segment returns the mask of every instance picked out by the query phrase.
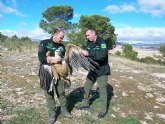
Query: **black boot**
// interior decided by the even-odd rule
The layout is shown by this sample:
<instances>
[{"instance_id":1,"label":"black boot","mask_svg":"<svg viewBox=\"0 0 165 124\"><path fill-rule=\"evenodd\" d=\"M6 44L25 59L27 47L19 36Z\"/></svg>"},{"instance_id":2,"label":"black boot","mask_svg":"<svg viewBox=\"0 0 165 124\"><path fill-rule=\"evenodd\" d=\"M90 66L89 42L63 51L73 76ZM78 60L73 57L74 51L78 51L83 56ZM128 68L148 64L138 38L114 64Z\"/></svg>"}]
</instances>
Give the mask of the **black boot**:
<instances>
[{"instance_id":1,"label":"black boot","mask_svg":"<svg viewBox=\"0 0 165 124\"><path fill-rule=\"evenodd\" d=\"M72 118L73 117L72 114L69 113L67 109L62 109L61 112L62 116L69 118Z\"/></svg>"},{"instance_id":2,"label":"black boot","mask_svg":"<svg viewBox=\"0 0 165 124\"><path fill-rule=\"evenodd\" d=\"M106 112L100 112L98 115L98 119L104 118L106 114Z\"/></svg>"},{"instance_id":3,"label":"black boot","mask_svg":"<svg viewBox=\"0 0 165 124\"><path fill-rule=\"evenodd\" d=\"M86 110L90 108L89 103L89 99L88 98L84 98L82 102L77 105L76 108L78 110Z\"/></svg>"},{"instance_id":4,"label":"black boot","mask_svg":"<svg viewBox=\"0 0 165 124\"><path fill-rule=\"evenodd\" d=\"M54 124L56 120L56 112L53 112L53 113L49 115L48 124Z\"/></svg>"},{"instance_id":5,"label":"black boot","mask_svg":"<svg viewBox=\"0 0 165 124\"><path fill-rule=\"evenodd\" d=\"M78 110L86 110L90 108L89 106L79 106L75 108Z\"/></svg>"}]
</instances>

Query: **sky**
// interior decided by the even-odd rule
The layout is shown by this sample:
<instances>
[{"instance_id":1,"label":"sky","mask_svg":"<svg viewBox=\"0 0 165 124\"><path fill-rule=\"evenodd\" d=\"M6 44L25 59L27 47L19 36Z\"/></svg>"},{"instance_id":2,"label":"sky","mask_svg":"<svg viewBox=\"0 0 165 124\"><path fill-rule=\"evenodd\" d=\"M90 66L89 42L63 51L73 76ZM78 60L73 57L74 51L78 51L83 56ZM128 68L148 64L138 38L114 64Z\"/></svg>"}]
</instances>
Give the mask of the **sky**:
<instances>
[{"instance_id":1,"label":"sky","mask_svg":"<svg viewBox=\"0 0 165 124\"><path fill-rule=\"evenodd\" d=\"M28 36L29 38L36 39L40 39L40 40L51 37L46 33L39 27L39 23L42 18L42 14L48 7L62 5L67 5L71 6L74 10L74 16L71 22L79 22L81 15L90 16L95 14L108 17L110 19L110 23L115 27L115 32L117 35L117 42L131 43L129 44L136 43L142 43L146 44L159 43L165 43L165 0L0 0L0 32L7 36L11 36L16 35L19 37L24 37Z\"/></svg>"}]
</instances>

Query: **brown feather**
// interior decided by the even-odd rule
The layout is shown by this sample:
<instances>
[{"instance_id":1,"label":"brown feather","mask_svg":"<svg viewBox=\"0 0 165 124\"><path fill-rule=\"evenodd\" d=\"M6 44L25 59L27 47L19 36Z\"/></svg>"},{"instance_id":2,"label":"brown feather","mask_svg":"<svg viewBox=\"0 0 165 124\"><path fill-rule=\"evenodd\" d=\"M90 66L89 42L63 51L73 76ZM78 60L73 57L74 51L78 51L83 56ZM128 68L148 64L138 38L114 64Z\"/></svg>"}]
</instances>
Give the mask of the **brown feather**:
<instances>
[{"instance_id":1,"label":"brown feather","mask_svg":"<svg viewBox=\"0 0 165 124\"><path fill-rule=\"evenodd\" d=\"M83 55L81 52L82 49L79 47L73 44L67 44L65 48L65 54L64 59L62 63L56 63L51 65L52 70L53 72L54 78L61 80L67 81L68 80L67 77L69 74L71 75L73 71L73 68L77 68L77 69L81 67L88 71L91 69L95 69L95 67L91 64L89 59L84 56ZM50 56L50 52L49 50L46 54L46 56ZM98 64L96 63L95 63L96 65ZM55 54L57 54L56 52Z\"/></svg>"}]
</instances>

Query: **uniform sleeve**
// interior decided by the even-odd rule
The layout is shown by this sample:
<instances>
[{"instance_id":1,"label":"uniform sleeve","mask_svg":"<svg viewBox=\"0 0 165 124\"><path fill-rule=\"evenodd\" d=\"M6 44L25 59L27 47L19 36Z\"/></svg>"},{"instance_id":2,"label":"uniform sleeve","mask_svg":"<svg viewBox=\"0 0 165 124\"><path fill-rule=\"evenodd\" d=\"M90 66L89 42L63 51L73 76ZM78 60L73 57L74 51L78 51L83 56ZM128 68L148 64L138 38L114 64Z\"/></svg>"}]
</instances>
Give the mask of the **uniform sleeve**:
<instances>
[{"instance_id":1,"label":"uniform sleeve","mask_svg":"<svg viewBox=\"0 0 165 124\"><path fill-rule=\"evenodd\" d=\"M63 44L62 48L63 47L62 55L65 56L65 50L66 52L65 47Z\"/></svg>"},{"instance_id":2,"label":"uniform sleeve","mask_svg":"<svg viewBox=\"0 0 165 124\"><path fill-rule=\"evenodd\" d=\"M100 49L98 50L93 50L89 51L89 57L96 61L101 61L105 59L107 57L108 51L106 44L103 42L100 44Z\"/></svg>"},{"instance_id":3,"label":"uniform sleeve","mask_svg":"<svg viewBox=\"0 0 165 124\"><path fill-rule=\"evenodd\" d=\"M39 61L43 64L47 64L46 55L46 43L43 42L45 41L41 41L38 47L38 57Z\"/></svg>"}]
</instances>

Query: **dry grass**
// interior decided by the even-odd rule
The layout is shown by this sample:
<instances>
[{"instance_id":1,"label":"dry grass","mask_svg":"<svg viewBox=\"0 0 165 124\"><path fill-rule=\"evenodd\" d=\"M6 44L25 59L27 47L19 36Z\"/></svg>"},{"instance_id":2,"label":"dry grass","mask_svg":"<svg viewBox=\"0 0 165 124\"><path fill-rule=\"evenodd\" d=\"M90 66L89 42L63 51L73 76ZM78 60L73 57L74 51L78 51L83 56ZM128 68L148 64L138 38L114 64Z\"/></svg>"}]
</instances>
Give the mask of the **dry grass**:
<instances>
[{"instance_id":1,"label":"dry grass","mask_svg":"<svg viewBox=\"0 0 165 124\"><path fill-rule=\"evenodd\" d=\"M84 83L87 72L81 70L77 71L75 70L72 77L70 77L72 82L72 86L68 89L66 91L71 108L69 108L74 117L71 119L67 119L60 116L58 117L57 122L59 124L70 124L68 123L77 124L93 124L91 123L100 124L110 124L141 124L165 124L165 113L164 115L165 108L165 76L158 76L165 74L165 67L156 65L152 65L141 63L131 61L126 59L113 56L109 56L109 60L111 67L111 72L112 74L109 78L109 85L108 89L109 97L113 97L109 99L110 103L109 109L107 114L105 118L101 120L97 120L97 114L99 111L100 105L98 97L98 90L96 84L94 88L92 94L92 98L94 101L88 111L79 111L74 108L74 106L77 102L81 100L82 96L82 87ZM20 53L22 54L7 52L2 52L1 55L0 65L1 83L1 118L3 124L37 124L47 124L47 115L45 99L43 94L43 90L40 88L37 73L38 75L38 68L39 68L36 51L28 53Z\"/></svg>"}]
</instances>

